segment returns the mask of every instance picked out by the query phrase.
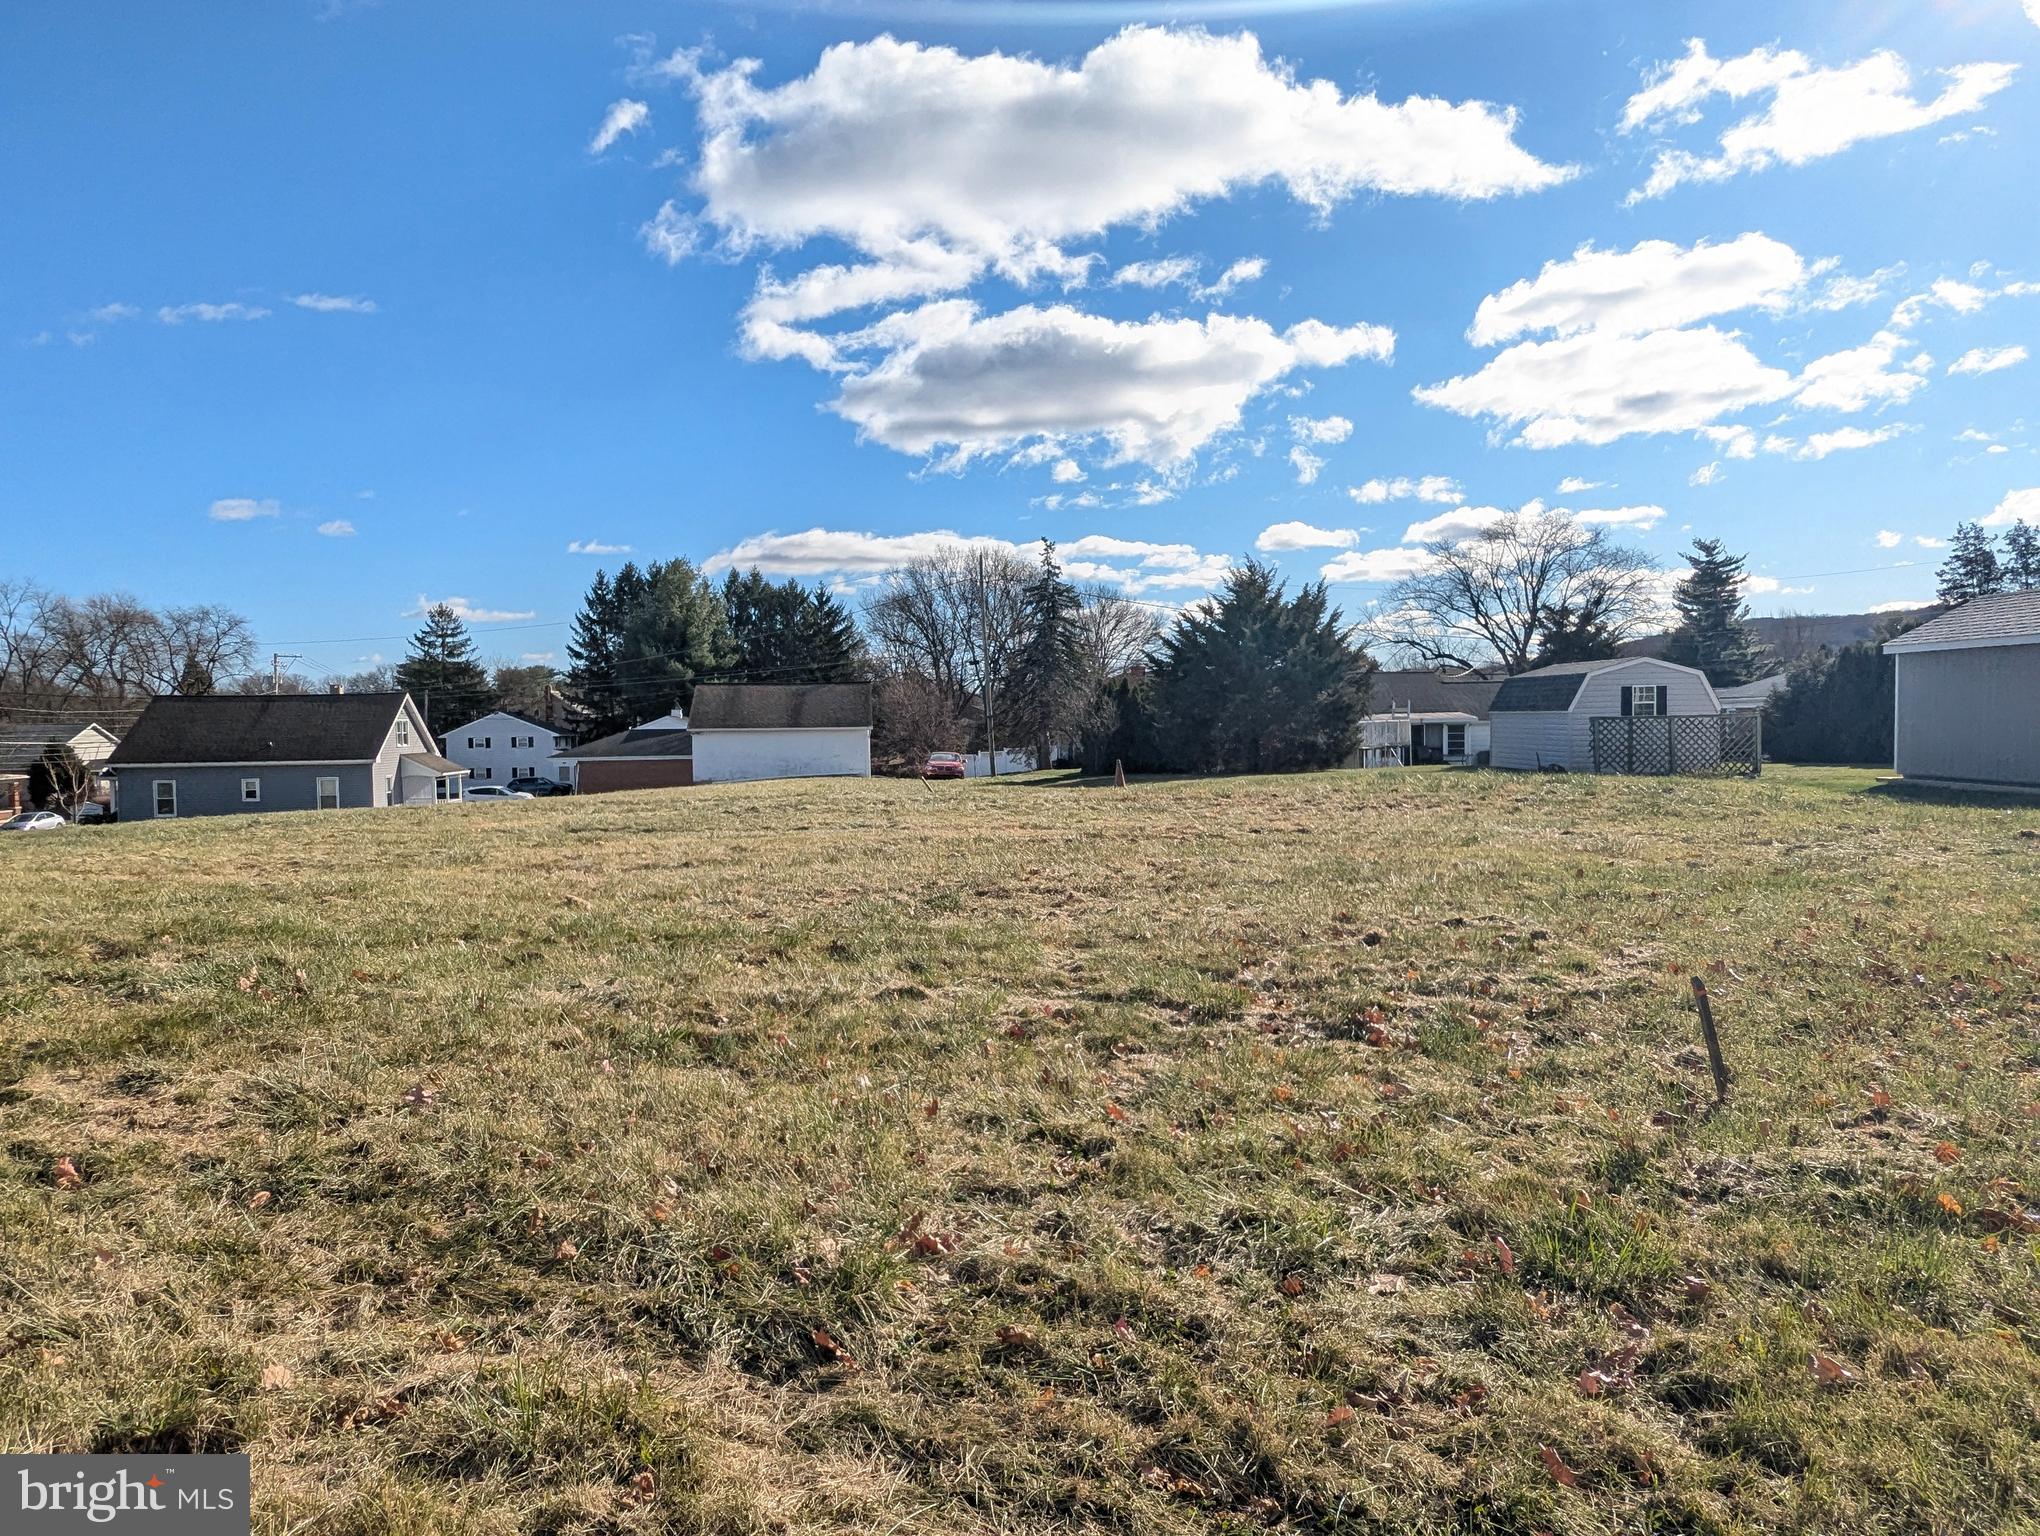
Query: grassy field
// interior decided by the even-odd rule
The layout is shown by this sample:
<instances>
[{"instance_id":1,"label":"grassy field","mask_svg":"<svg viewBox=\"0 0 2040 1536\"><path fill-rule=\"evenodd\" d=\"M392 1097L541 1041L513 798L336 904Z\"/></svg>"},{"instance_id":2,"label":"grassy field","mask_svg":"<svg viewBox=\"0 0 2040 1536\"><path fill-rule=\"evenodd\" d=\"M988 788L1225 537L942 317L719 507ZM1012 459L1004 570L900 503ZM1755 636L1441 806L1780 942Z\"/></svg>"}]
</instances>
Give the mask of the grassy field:
<instances>
[{"instance_id":1,"label":"grassy field","mask_svg":"<svg viewBox=\"0 0 2040 1536\"><path fill-rule=\"evenodd\" d=\"M449 810L277 815L12 838L0 851L12 922L0 994L0 1450L250 1450L263 1533L779 1531L1977 1531L2040 1525L2040 1169L2040 808L1875 794L1865 772L1772 770L1756 784L1407 772L1135 784L846 782L731 787ZM1710 983L1736 1085L1716 1113L1688 981Z\"/></svg>"}]
</instances>

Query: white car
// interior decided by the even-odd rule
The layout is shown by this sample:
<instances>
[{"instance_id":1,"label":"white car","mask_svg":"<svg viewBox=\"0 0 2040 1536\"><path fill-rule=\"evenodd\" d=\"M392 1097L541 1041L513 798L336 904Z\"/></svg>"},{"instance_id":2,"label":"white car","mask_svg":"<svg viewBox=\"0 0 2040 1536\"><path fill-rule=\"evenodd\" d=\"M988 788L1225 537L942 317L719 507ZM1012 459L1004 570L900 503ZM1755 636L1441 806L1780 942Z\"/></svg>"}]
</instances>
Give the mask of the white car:
<instances>
[{"instance_id":1,"label":"white car","mask_svg":"<svg viewBox=\"0 0 2040 1536\"><path fill-rule=\"evenodd\" d=\"M0 831L15 832L34 832L58 830L66 825L65 819L58 813L47 811L30 811L16 816L0 825Z\"/></svg>"},{"instance_id":2,"label":"white car","mask_svg":"<svg viewBox=\"0 0 2040 1536\"><path fill-rule=\"evenodd\" d=\"M500 785L486 784L470 785L465 788L462 798L469 801L486 801L529 800L535 797L526 792L512 790Z\"/></svg>"}]
</instances>

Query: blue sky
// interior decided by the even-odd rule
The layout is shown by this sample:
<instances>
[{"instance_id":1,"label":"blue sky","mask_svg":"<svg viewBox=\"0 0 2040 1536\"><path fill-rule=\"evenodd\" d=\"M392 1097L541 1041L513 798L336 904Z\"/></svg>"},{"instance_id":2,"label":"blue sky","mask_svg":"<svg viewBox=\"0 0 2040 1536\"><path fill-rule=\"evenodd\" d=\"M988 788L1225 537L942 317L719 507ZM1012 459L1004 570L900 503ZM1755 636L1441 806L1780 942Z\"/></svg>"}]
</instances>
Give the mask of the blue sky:
<instances>
[{"instance_id":1,"label":"blue sky","mask_svg":"<svg viewBox=\"0 0 2040 1536\"><path fill-rule=\"evenodd\" d=\"M314 673L399 655L419 599L464 598L493 656L563 655L565 628L595 567L635 557L737 558L854 587L934 533L1062 542L1079 572L1163 603L1193 598L1228 560L1259 549L1295 577L1329 574L1350 613L1377 599L1421 541L1534 500L1608 523L1667 563L1698 533L1750 551L1758 610L1846 611L1930 595L1938 540L1960 519L2040 517L2040 217L2040 24L2018 0L1626 6L1477 0L1168 10L1092 5L285 4L11 9L0 25L7 239L0 262L0 507L13 534L0 569L73 593L121 588L153 602L225 601Z\"/></svg>"}]
</instances>

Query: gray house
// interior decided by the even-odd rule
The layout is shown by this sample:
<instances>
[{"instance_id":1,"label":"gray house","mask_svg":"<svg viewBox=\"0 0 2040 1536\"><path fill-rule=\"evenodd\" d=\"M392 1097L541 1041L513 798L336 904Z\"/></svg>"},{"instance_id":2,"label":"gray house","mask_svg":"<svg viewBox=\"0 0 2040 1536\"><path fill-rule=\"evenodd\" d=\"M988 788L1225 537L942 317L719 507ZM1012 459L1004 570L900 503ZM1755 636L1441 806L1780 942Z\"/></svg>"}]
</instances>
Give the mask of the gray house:
<instances>
[{"instance_id":1,"label":"gray house","mask_svg":"<svg viewBox=\"0 0 2040 1536\"><path fill-rule=\"evenodd\" d=\"M2040 590L1976 598L1884 644L1895 665L1894 767L1903 778L1929 784L2040 791Z\"/></svg>"},{"instance_id":2,"label":"gray house","mask_svg":"<svg viewBox=\"0 0 2040 1536\"><path fill-rule=\"evenodd\" d=\"M405 692L160 697L152 701L104 765L116 780L115 807L123 822L205 815L428 804L460 798L465 769L438 754L421 712Z\"/></svg>"},{"instance_id":3,"label":"gray house","mask_svg":"<svg viewBox=\"0 0 2040 1536\"><path fill-rule=\"evenodd\" d=\"M1530 770L1560 768L1575 772L1659 773L1718 772L1724 765L1729 731L1753 728L1754 716L1744 712L1724 718L1722 705L1703 671L1648 656L1552 665L1509 678L1496 693L1490 711L1490 759L1495 768ZM1755 770L1754 746L1744 766Z\"/></svg>"}]
</instances>

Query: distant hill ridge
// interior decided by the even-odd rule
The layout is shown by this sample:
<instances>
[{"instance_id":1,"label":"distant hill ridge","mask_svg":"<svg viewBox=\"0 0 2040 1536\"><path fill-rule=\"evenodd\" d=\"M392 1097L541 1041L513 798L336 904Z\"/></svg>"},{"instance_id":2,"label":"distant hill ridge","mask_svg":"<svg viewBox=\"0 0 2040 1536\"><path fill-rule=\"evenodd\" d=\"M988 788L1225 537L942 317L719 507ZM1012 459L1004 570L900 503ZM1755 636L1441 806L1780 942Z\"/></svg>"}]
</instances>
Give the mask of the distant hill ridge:
<instances>
[{"instance_id":1,"label":"distant hill ridge","mask_svg":"<svg viewBox=\"0 0 2040 1536\"><path fill-rule=\"evenodd\" d=\"M1929 604L1913 610L1836 614L1788 614L1751 618L1751 627L1774 653L1780 666L1788 666L1805 655L1823 646L1838 651L1851 644L1874 640L1881 629L1895 619L1914 618L1929 610ZM1664 649L1667 637L1661 633L1630 641L1621 648L1624 655L1658 655Z\"/></svg>"}]
</instances>

